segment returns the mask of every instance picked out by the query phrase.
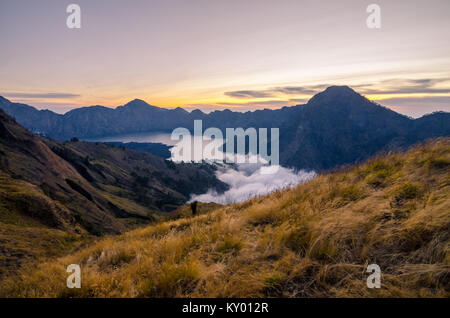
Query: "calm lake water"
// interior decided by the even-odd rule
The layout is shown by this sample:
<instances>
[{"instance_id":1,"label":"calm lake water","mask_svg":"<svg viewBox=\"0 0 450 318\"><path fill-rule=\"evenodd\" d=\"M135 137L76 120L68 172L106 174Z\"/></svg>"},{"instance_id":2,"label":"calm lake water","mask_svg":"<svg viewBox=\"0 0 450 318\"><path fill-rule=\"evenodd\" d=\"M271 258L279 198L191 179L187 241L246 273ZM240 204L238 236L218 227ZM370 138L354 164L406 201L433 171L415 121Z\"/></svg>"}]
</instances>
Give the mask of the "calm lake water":
<instances>
[{"instance_id":1,"label":"calm lake water","mask_svg":"<svg viewBox=\"0 0 450 318\"><path fill-rule=\"evenodd\" d=\"M231 187L225 193L219 194L212 191L199 195L193 195L190 199L202 202L214 202L222 204L226 204L240 202L247 200L255 196L264 195L280 189L290 187L315 177L314 171L300 171L296 172L290 169L279 167L274 174L261 174L263 168L260 163L256 164L245 163L247 164L239 164L236 169L217 170L217 178ZM177 161L177 157L186 149L192 153L191 160L193 160L194 153L203 155L203 159L223 161L225 154L217 149L223 143L223 139L218 139L213 141L205 140L200 141L203 147L200 147L200 151L193 145L198 143L200 137L192 138L191 143L175 140L171 140L171 134L164 132L148 132L146 133L140 133L111 136L89 140L87 141L108 142L119 142L162 143L171 146L172 160ZM215 147L215 150L202 152L205 147L210 150ZM210 143L214 143L214 147L208 147Z\"/></svg>"},{"instance_id":2,"label":"calm lake water","mask_svg":"<svg viewBox=\"0 0 450 318\"><path fill-rule=\"evenodd\" d=\"M191 144L189 147L189 142L181 137L181 141L171 139L171 133L161 132L145 132L143 133L137 133L109 136L98 138L86 139L86 141L95 142L121 142L126 143L130 142L145 143L161 143L169 146L173 146L170 150L172 154L172 160L180 161L180 157L185 151L181 149L188 149L191 153L190 160L194 160L196 154L206 160L223 160L224 154L220 151L203 152L202 149L213 142L216 150L223 144L223 139L216 139L213 141L207 140L203 140L201 136L196 137L192 136ZM195 140L201 140L202 147L198 148L194 146Z\"/></svg>"},{"instance_id":3,"label":"calm lake water","mask_svg":"<svg viewBox=\"0 0 450 318\"><path fill-rule=\"evenodd\" d=\"M97 142L121 142L125 143L129 142L150 143L162 143L171 146L176 144L178 142L175 140L171 140L171 134L164 132L146 132L142 133L136 133L119 135L103 137L100 138L86 139L86 141Z\"/></svg>"}]
</instances>

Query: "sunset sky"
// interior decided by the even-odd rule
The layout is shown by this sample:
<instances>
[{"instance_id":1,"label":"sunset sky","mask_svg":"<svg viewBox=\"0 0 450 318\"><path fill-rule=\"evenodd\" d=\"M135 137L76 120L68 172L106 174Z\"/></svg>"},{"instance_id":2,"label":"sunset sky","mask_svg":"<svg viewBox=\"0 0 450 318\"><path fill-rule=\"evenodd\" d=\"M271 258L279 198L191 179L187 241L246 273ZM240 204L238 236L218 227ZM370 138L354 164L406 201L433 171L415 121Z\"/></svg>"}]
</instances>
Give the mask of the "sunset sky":
<instances>
[{"instance_id":1,"label":"sunset sky","mask_svg":"<svg viewBox=\"0 0 450 318\"><path fill-rule=\"evenodd\" d=\"M137 97L157 106L196 108L207 110L226 108L241 110L279 107L304 103L314 94L331 85L348 85L367 97L404 114L415 117L437 110L450 111L450 0L385 0L304 1L300 0L186 0L123 1L107 0L33 1L0 0L0 95L16 102L21 102L62 113L76 107L98 104L108 106L121 105ZM66 25L66 8L71 2L81 6L81 29L69 29ZM373 2L381 6L381 29L368 29L366 7Z\"/></svg>"}]
</instances>

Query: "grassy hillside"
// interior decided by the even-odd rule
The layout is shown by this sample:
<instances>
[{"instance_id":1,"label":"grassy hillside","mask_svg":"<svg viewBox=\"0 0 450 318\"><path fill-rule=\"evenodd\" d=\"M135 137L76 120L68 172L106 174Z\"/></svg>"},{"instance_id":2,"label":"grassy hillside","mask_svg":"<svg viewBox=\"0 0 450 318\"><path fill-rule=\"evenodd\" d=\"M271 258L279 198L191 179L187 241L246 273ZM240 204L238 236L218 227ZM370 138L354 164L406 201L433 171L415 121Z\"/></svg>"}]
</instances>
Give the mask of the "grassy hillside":
<instances>
[{"instance_id":1,"label":"grassy hillside","mask_svg":"<svg viewBox=\"0 0 450 318\"><path fill-rule=\"evenodd\" d=\"M375 158L363 164L343 171L320 176L295 188L281 191L240 204L220 207L210 213L163 222L117 236L104 239L73 254L21 271L20 279L5 280L0 285L0 296L101 297L171 297L175 296L240 297L351 297L389 297L450 296L450 239L450 139L440 139L412 149L405 154L392 154ZM80 264L82 269L82 289L66 289L66 266L73 263ZM377 263L382 269L382 289L368 289L366 285L366 265Z\"/></svg>"},{"instance_id":2,"label":"grassy hillside","mask_svg":"<svg viewBox=\"0 0 450 318\"><path fill-rule=\"evenodd\" d=\"M29 260L41 260L45 257L50 257L64 254L95 236L123 232L153 222L166 212L174 210L188 200L191 193L202 193L213 187L224 189L225 185L216 178L214 168L205 164L177 164L147 153L124 148L77 141L62 143L38 137L29 132L0 110L0 278L14 271Z\"/></svg>"}]
</instances>

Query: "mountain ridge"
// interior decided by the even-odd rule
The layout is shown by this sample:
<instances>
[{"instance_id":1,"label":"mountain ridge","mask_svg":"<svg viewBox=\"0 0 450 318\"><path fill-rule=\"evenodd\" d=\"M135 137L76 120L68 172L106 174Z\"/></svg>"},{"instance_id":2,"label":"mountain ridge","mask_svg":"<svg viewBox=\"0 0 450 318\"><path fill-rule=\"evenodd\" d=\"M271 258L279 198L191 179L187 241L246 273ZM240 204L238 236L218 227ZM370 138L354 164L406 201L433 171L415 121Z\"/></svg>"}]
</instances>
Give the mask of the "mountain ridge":
<instances>
[{"instance_id":1,"label":"mountain ridge","mask_svg":"<svg viewBox=\"0 0 450 318\"><path fill-rule=\"evenodd\" d=\"M415 119L410 118L369 100L347 86L332 86L313 96L306 104L271 110L269 109L250 111L244 113L227 110L215 111L208 114L195 110L190 113L179 109L167 109L149 105L145 101L136 99L114 109L100 106L89 107L73 110L63 115L52 114L19 105L17 110L13 103L1 103L0 107L16 118L20 123L34 132L43 133L48 137L65 140L74 137L89 139L115 135L156 131L161 132L169 132L178 127L184 127L192 131L194 119L203 120L203 128L216 127L224 131L228 127L257 128L280 128L280 161L282 165L298 169L312 169L321 171L364 160L380 151L408 147L415 143L430 138L450 136L450 113L442 112L434 113Z\"/></svg>"},{"instance_id":2,"label":"mountain ridge","mask_svg":"<svg viewBox=\"0 0 450 318\"><path fill-rule=\"evenodd\" d=\"M117 234L154 221L185 203L193 192L199 194L215 187L219 192L226 189L226 185L216 178L213 166L200 164L194 165L178 164L144 152L101 144L76 141L60 142L36 136L21 126L1 109L0 111L0 279L3 272L15 269L29 259L60 252L80 243L86 238L108 234Z\"/></svg>"},{"instance_id":3,"label":"mountain ridge","mask_svg":"<svg viewBox=\"0 0 450 318\"><path fill-rule=\"evenodd\" d=\"M0 174L4 177L27 182L40 188L44 192L53 193L52 200L64 202L68 193L73 203L84 203L74 207L71 213L77 213L84 210L88 213L97 213L101 217L94 218L99 232L119 232L125 228L119 224L114 225L109 228L108 218L100 215L107 211L111 216L120 215L152 219L147 213L154 211L168 211L171 205L173 209L187 201L192 190L201 193L209 189L209 182L214 183L214 171L210 173L211 179L202 180L205 184L200 186L189 183L183 191L181 186L190 178L194 179L208 176L201 164L189 167L185 164L175 164L164 159L145 152L103 144L74 141L64 143L36 136L21 126L13 119L0 110ZM141 193L139 198L137 194L126 194L125 198L147 207L147 212L143 215L137 213L133 216L132 212L114 208L110 200L105 200L103 194L109 186L122 187L122 194L133 189L134 182L139 182L147 193ZM86 208L80 206L86 203L90 206ZM53 195L62 190L61 195ZM219 181L216 185L223 186ZM167 185L172 184L172 189ZM86 202L85 199L93 203ZM146 180L142 179L147 176Z\"/></svg>"}]
</instances>

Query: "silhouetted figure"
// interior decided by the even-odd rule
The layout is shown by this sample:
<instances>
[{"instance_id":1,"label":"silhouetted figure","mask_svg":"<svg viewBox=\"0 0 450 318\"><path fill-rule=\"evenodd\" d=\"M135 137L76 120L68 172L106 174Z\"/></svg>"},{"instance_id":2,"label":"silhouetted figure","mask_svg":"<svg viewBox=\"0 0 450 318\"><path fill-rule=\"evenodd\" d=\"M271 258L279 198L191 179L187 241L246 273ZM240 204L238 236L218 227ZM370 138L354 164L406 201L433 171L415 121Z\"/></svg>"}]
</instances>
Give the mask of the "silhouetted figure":
<instances>
[{"instance_id":1,"label":"silhouetted figure","mask_svg":"<svg viewBox=\"0 0 450 318\"><path fill-rule=\"evenodd\" d=\"M197 211L197 206L198 202L197 201L193 201L190 205L192 211L192 215L196 215Z\"/></svg>"}]
</instances>

